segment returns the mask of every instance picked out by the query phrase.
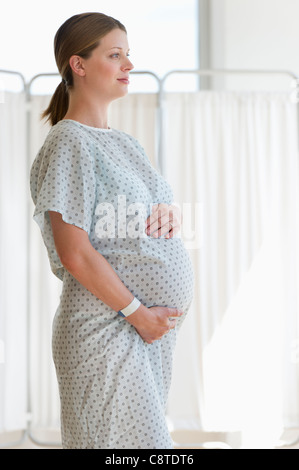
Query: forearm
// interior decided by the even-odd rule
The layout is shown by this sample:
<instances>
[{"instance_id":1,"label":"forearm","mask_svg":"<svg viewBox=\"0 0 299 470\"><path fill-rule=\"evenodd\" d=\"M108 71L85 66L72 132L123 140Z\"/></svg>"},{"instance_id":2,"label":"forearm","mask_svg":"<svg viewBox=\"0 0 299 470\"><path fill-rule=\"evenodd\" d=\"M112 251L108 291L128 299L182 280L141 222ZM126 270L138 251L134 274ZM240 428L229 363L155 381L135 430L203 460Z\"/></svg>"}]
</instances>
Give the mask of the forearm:
<instances>
[{"instance_id":1,"label":"forearm","mask_svg":"<svg viewBox=\"0 0 299 470\"><path fill-rule=\"evenodd\" d=\"M72 256L69 261L64 261L63 263L65 267L75 279L94 295L114 310L118 311L130 304L134 297L134 296L130 291L123 283L120 278L105 257L98 252L90 245L90 246Z\"/></svg>"},{"instance_id":2,"label":"forearm","mask_svg":"<svg viewBox=\"0 0 299 470\"><path fill-rule=\"evenodd\" d=\"M134 297L133 293L125 286L116 272L110 264L91 244L87 232L75 226L65 223L62 218L62 215L56 212L49 211L56 250L62 264L71 275L82 285L99 299L114 310L118 311L126 307L130 304ZM141 305L137 311L146 310L146 307Z\"/></svg>"}]
</instances>

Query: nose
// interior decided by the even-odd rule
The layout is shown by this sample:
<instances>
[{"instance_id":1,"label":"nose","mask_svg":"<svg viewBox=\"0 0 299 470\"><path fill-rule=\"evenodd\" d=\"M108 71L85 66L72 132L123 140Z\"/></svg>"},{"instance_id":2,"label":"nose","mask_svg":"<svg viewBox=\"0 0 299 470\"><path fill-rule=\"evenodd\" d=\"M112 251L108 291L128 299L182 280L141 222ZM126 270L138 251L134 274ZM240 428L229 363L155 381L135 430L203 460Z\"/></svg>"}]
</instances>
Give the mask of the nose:
<instances>
[{"instance_id":1,"label":"nose","mask_svg":"<svg viewBox=\"0 0 299 470\"><path fill-rule=\"evenodd\" d=\"M126 59L126 60L122 67L123 70L127 71L131 71L134 67L134 66L131 61L127 58Z\"/></svg>"}]
</instances>

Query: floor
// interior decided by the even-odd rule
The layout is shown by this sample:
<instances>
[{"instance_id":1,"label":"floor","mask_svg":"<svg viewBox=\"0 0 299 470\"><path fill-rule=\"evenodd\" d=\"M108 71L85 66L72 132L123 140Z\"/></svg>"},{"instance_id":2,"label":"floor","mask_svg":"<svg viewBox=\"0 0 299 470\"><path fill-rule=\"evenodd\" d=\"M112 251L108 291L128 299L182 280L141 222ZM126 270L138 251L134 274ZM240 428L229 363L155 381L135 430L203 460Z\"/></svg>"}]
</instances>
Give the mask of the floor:
<instances>
[{"instance_id":1,"label":"floor","mask_svg":"<svg viewBox=\"0 0 299 470\"><path fill-rule=\"evenodd\" d=\"M299 429L292 429L284 432L276 444L268 447L256 444L249 446L242 446L242 441L240 433L207 433L199 431L190 430L190 431L185 430L172 432L172 436L175 443L175 449L238 449L249 448L254 449L258 448L285 449L299 449ZM58 431L48 431L44 436L40 434L38 437L39 443L34 442L37 438L33 436L33 441L28 435L17 432L0 435L0 448L5 449L61 449L60 445L48 445L60 441L60 437ZM19 441L23 438L22 442Z\"/></svg>"}]
</instances>

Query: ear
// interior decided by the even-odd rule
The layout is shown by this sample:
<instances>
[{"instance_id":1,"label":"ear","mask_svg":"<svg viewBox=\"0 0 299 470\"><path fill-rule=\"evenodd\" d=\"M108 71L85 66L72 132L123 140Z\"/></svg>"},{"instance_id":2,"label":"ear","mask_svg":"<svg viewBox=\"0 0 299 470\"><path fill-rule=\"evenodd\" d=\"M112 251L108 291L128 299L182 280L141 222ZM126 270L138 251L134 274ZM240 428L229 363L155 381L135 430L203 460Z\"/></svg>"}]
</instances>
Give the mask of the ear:
<instances>
[{"instance_id":1,"label":"ear","mask_svg":"<svg viewBox=\"0 0 299 470\"><path fill-rule=\"evenodd\" d=\"M81 76L85 76L85 71L83 58L77 55L72 55L69 61L69 64L74 74Z\"/></svg>"}]
</instances>

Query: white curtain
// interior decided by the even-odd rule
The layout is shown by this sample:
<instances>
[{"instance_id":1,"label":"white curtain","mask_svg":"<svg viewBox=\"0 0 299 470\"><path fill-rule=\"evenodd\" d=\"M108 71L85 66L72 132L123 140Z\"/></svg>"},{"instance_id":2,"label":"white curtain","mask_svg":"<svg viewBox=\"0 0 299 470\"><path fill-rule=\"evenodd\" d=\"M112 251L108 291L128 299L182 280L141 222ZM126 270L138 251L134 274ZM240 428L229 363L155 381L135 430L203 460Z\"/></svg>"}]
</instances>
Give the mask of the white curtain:
<instances>
[{"instance_id":1,"label":"white curtain","mask_svg":"<svg viewBox=\"0 0 299 470\"><path fill-rule=\"evenodd\" d=\"M0 103L0 432L18 429L24 429L26 425L27 373L26 340L27 282L27 180L26 146L25 131L25 97L23 93L5 93L3 102Z\"/></svg>"},{"instance_id":2,"label":"white curtain","mask_svg":"<svg viewBox=\"0 0 299 470\"><path fill-rule=\"evenodd\" d=\"M174 422L174 427L198 425L209 430L243 430L244 436L252 434L261 439L277 439L283 426L298 426L299 414L298 291L298 134L296 106L288 94L262 93L201 92L197 94L174 94L168 96L166 108L166 175L173 187L178 203L189 202L200 223L201 239L190 250L196 273L196 293L191 314L179 340L169 412Z\"/></svg>"},{"instance_id":3,"label":"white curtain","mask_svg":"<svg viewBox=\"0 0 299 470\"><path fill-rule=\"evenodd\" d=\"M286 94L201 92L167 95L165 105L164 150L166 177L173 187L176 201L183 210L184 221L182 235L193 262L195 273L195 296L189 315L179 335L168 413L170 424L173 428L202 428L208 430L234 430L272 432L283 426L299 425L298 371L299 355L298 310L298 178L297 121L296 106ZM2 116L9 124L0 139L1 191L0 222L1 226L0 345L5 343L5 362L1 364L0 430L23 428L26 408L26 320L21 307L28 301L30 312L30 394L34 429L59 427L59 400L55 374L51 356L51 324L59 299L61 283L52 275L38 229L30 218L30 293L26 299L26 238L22 231L26 225L24 205L29 183L25 162L24 97L19 96L6 103L5 109L12 117ZM139 138L154 165L156 150L157 95L153 94L133 94L112 104L109 124ZM39 117L50 97L33 96L31 107L30 152L32 160L43 142L49 128L39 122ZM12 365L7 361L12 350ZM14 175L14 180L9 180L8 175Z\"/></svg>"}]
</instances>

